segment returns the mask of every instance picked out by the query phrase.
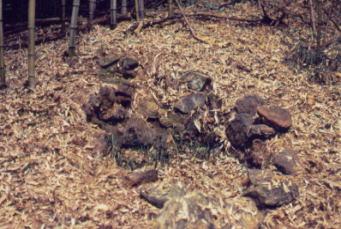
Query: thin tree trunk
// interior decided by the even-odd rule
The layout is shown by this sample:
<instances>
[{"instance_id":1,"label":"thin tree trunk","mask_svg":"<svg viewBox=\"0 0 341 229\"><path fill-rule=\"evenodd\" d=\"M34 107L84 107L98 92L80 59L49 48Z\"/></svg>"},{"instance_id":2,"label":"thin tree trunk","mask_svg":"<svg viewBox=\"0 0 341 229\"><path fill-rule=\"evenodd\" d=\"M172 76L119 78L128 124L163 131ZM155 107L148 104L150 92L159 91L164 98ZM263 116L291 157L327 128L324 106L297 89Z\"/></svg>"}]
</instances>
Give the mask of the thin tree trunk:
<instances>
[{"instance_id":1,"label":"thin tree trunk","mask_svg":"<svg viewBox=\"0 0 341 229\"><path fill-rule=\"evenodd\" d=\"M321 28L322 12L322 6L320 0L315 0L317 18L317 22L316 27L317 25L316 36L316 41L317 49L319 53L323 51L321 49L321 45L322 33Z\"/></svg>"},{"instance_id":2,"label":"thin tree trunk","mask_svg":"<svg viewBox=\"0 0 341 229\"><path fill-rule=\"evenodd\" d=\"M140 21L140 17L139 12L140 11L139 8L139 0L135 0L135 7L136 17L137 21Z\"/></svg>"},{"instance_id":3,"label":"thin tree trunk","mask_svg":"<svg viewBox=\"0 0 341 229\"><path fill-rule=\"evenodd\" d=\"M4 39L3 22L3 0L0 0L0 89L6 88L6 84L5 69L4 52Z\"/></svg>"},{"instance_id":4,"label":"thin tree trunk","mask_svg":"<svg viewBox=\"0 0 341 229\"><path fill-rule=\"evenodd\" d=\"M94 15L96 7L96 0L89 0L89 28L92 29L94 17Z\"/></svg>"},{"instance_id":5,"label":"thin tree trunk","mask_svg":"<svg viewBox=\"0 0 341 229\"><path fill-rule=\"evenodd\" d=\"M321 5L319 1L320 0L311 0L309 1L310 5L311 23L313 34L316 44L316 52L317 56L321 54L322 50L321 49L321 27L320 23L321 23L322 12Z\"/></svg>"},{"instance_id":6,"label":"thin tree trunk","mask_svg":"<svg viewBox=\"0 0 341 229\"><path fill-rule=\"evenodd\" d=\"M75 47L77 28L78 14L79 12L80 0L73 0L73 7L71 21L70 28L70 32L69 43L68 52L69 56L73 56L76 55L76 47Z\"/></svg>"},{"instance_id":7,"label":"thin tree trunk","mask_svg":"<svg viewBox=\"0 0 341 229\"><path fill-rule=\"evenodd\" d=\"M110 5L110 25L111 29L114 29L117 25L117 0L111 0Z\"/></svg>"},{"instance_id":8,"label":"thin tree trunk","mask_svg":"<svg viewBox=\"0 0 341 229\"><path fill-rule=\"evenodd\" d=\"M31 90L32 89L34 88L36 83L35 70L35 14L36 0L29 0L28 24L29 36L28 58L28 86Z\"/></svg>"},{"instance_id":9,"label":"thin tree trunk","mask_svg":"<svg viewBox=\"0 0 341 229\"><path fill-rule=\"evenodd\" d=\"M121 5L121 14L124 16L128 15L127 14L127 0L122 0Z\"/></svg>"},{"instance_id":10,"label":"thin tree trunk","mask_svg":"<svg viewBox=\"0 0 341 229\"><path fill-rule=\"evenodd\" d=\"M61 25L61 30L62 34L65 34L66 32L66 0L61 0L61 23L62 27Z\"/></svg>"},{"instance_id":11,"label":"thin tree trunk","mask_svg":"<svg viewBox=\"0 0 341 229\"><path fill-rule=\"evenodd\" d=\"M144 0L140 0L138 1L139 3L139 8L138 6L139 12L139 16L141 20L144 20L145 11L144 6Z\"/></svg>"},{"instance_id":12,"label":"thin tree trunk","mask_svg":"<svg viewBox=\"0 0 341 229\"><path fill-rule=\"evenodd\" d=\"M168 17L172 17L174 14L173 4L173 0L168 0Z\"/></svg>"}]
</instances>

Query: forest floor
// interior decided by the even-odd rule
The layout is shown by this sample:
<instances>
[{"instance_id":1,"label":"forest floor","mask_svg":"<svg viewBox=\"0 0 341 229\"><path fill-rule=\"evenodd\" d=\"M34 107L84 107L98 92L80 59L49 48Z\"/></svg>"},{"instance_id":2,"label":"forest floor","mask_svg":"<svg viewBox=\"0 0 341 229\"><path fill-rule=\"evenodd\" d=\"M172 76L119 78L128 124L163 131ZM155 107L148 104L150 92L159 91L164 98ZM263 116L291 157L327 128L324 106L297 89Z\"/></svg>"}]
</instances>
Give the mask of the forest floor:
<instances>
[{"instance_id":1,"label":"forest floor","mask_svg":"<svg viewBox=\"0 0 341 229\"><path fill-rule=\"evenodd\" d=\"M340 140L341 122L340 86L336 84L322 85L309 81L309 71L298 71L283 62L291 47L290 29L267 26L250 26L232 21L205 21L189 18L191 25L198 36L206 40L208 44L200 43L194 39L181 21L169 25L144 29L138 34L124 34L132 22L121 22L115 30L96 25L91 32L80 34L78 48L79 58L71 65L64 62L63 54L67 47L66 39L37 46L37 69L38 85L33 93L23 89L27 68L27 51L23 49L6 51L6 60L9 88L0 92L0 228L50 227L97 228L150 228L152 224L151 217L161 211L140 198L139 191L151 184L135 188L126 185L125 178L129 171L116 165L112 157L103 155L98 141L105 132L97 126L87 121L82 107L88 100L90 95L97 93L104 84L98 77L98 56L101 51L111 56L119 53L136 58L147 72L157 71L157 75L176 78L181 72L195 69L206 73L212 78L215 92L222 100L222 109L227 112L232 109L237 99L249 94L256 94L290 110L294 126L285 134L268 140L268 147L275 152L290 147L297 154L300 164L299 172L291 178L299 186L299 198L290 204L264 211L263 225L267 228L340 228L341 181ZM200 191L211 196L237 197L241 195L248 168L229 153L226 146L208 160L201 160L189 155L176 156L169 164L159 167L160 183L182 182L188 190ZM259 15L257 9L247 4L238 4L235 8L213 13L223 15L235 15L240 17ZM154 79L147 77L137 82L142 85L153 85ZM171 91L165 96L171 100L178 98L180 92ZM196 11L196 7L190 7L186 11Z\"/></svg>"}]
</instances>

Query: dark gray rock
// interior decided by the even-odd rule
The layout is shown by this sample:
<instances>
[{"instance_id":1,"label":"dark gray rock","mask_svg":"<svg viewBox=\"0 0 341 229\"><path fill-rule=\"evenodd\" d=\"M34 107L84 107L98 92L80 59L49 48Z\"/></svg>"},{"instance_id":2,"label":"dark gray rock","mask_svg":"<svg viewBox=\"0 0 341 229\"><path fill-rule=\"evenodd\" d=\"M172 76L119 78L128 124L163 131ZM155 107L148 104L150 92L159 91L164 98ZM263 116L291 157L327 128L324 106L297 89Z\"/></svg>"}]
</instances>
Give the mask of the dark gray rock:
<instances>
[{"instance_id":1,"label":"dark gray rock","mask_svg":"<svg viewBox=\"0 0 341 229\"><path fill-rule=\"evenodd\" d=\"M245 113L240 113L242 114L237 114L235 118L230 122L229 123L226 130L226 134L231 144L236 148L243 148L247 147L250 143L249 135L249 131L254 121L252 115Z\"/></svg>"},{"instance_id":2,"label":"dark gray rock","mask_svg":"<svg viewBox=\"0 0 341 229\"><path fill-rule=\"evenodd\" d=\"M272 161L272 162L276 167L276 168L284 174L289 175L295 174L296 173L297 165L297 157L294 152L291 151L286 149L286 150L283 151L273 156Z\"/></svg>"},{"instance_id":3,"label":"dark gray rock","mask_svg":"<svg viewBox=\"0 0 341 229\"><path fill-rule=\"evenodd\" d=\"M251 197L256 203L259 208L273 208L288 204L298 198L299 192L298 186L295 184L290 184L287 182L273 183L275 182L262 182L264 183L259 183L255 185L250 186L246 191L245 196Z\"/></svg>"},{"instance_id":4,"label":"dark gray rock","mask_svg":"<svg viewBox=\"0 0 341 229\"><path fill-rule=\"evenodd\" d=\"M183 73L183 75L181 77L181 81L183 82L187 82L187 87L190 89L198 91L202 91L207 88L210 89L211 79L209 76L201 72L197 71L190 71Z\"/></svg>"},{"instance_id":5,"label":"dark gray rock","mask_svg":"<svg viewBox=\"0 0 341 229\"><path fill-rule=\"evenodd\" d=\"M247 95L242 98L237 100L235 105L235 109L237 113L247 113L251 115L255 115L257 112L257 107L263 105L264 105L264 100L260 97L256 95Z\"/></svg>"},{"instance_id":6,"label":"dark gray rock","mask_svg":"<svg viewBox=\"0 0 341 229\"><path fill-rule=\"evenodd\" d=\"M175 105L174 107L176 111L178 111L184 114L187 114L196 109L201 107L205 105L206 99L206 95L201 93L195 93L185 96L183 96Z\"/></svg>"}]
</instances>

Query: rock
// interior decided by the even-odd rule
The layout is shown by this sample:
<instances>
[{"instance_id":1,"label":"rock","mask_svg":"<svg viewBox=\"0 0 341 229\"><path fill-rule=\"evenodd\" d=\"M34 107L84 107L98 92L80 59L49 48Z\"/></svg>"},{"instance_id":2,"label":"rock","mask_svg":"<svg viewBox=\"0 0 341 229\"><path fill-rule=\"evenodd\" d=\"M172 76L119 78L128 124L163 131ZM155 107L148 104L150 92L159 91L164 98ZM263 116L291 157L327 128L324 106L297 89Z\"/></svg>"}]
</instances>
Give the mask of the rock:
<instances>
[{"instance_id":1,"label":"rock","mask_svg":"<svg viewBox=\"0 0 341 229\"><path fill-rule=\"evenodd\" d=\"M103 68L105 69L110 67L116 64L117 64L120 59L120 57L118 56L108 56L110 57L105 57L99 60L99 65Z\"/></svg>"},{"instance_id":2,"label":"rock","mask_svg":"<svg viewBox=\"0 0 341 229\"><path fill-rule=\"evenodd\" d=\"M134 172L125 177L129 186L134 187L138 186L144 183L154 182L158 180L158 171L154 169L149 170L140 172Z\"/></svg>"},{"instance_id":3,"label":"rock","mask_svg":"<svg viewBox=\"0 0 341 229\"><path fill-rule=\"evenodd\" d=\"M110 150L118 165L124 167L129 168L133 170L141 167L148 163L155 162L155 158L162 163L169 161L169 154L166 148L166 146L168 135L166 130L156 126L140 117L132 116L126 121L115 126L112 126L108 139Z\"/></svg>"},{"instance_id":4,"label":"rock","mask_svg":"<svg viewBox=\"0 0 341 229\"><path fill-rule=\"evenodd\" d=\"M186 118L182 115L174 112L167 112L166 114L160 117L159 121L162 126L168 128L173 128L177 130L182 131L185 129L185 126L184 126Z\"/></svg>"},{"instance_id":5,"label":"rock","mask_svg":"<svg viewBox=\"0 0 341 229\"><path fill-rule=\"evenodd\" d=\"M235 105L235 109L237 113L247 113L251 115L255 115L257 112L257 107L263 105L264 105L264 100L260 97L256 95L247 95L242 98L237 100Z\"/></svg>"},{"instance_id":6,"label":"rock","mask_svg":"<svg viewBox=\"0 0 341 229\"><path fill-rule=\"evenodd\" d=\"M201 228L232 228L241 229L246 228L257 229L262 219L262 213L258 211L256 204L249 198L244 197L226 198L222 195L217 195L211 196L198 191L194 191L188 192L179 185L167 186L165 188L161 185L150 188L151 192L143 192L141 197L159 208L162 208L160 213L155 220L155 228L194 228L192 229Z\"/></svg>"},{"instance_id":7,"label":"rock","mask_svg":"<svg viewBox=\"0 0 341 229\"><path fill-rule=\"evenodd\" d=\"M285 109L281 108L277 106L260 106L256 109L260 117L264 118L269 124L275 128L280 130L282 129L286 129L290 128L292 124L291 115L289 111Z\"/></svg>"},{"instance_id":8,"label":"rock","mask_svg":"<svg viewBox=\"0 0 341 229\"><path fill-rule=\"evenodd\" d=\"M248 149L246 154L247 154L246 158L248 163L252 166L254 166L258 168L262 168L263 167L270 161L271 153L267 148L267 144L264 142L258 139L256 139L252 141L252 145L251 149Z\"/></svg>"},{"instance_id":9,"label":"rock","mask_svg":"<svg viewBox=\"0 0 341 229\"><path fill-rule=\"evenodd\" d=\"M185 72L181 77L181 81L183 82L187 82L187 84L188 88L194 90L198 91L202 91L210 86L211 82L211 78L205 74L198 71L187 71L189 72Z\"/></svg>"},{"instance_id":10,"label":"rock","mask_svg":"<svg viewBox=\"0 0 341 229\"><path fill-rule=\"evenodd\" d=\"M277 154L272 157L272 162L277 168L280 171L284 174L289 175L295 174L296 173L297 161L297 157L292 151L288 150L285 150Z\"/></svg>"},{"instance_id":11,"label":"rock","mask_svg":"<svg viewBox=\"0 0 341 229\"><path fill-rule=\"evenodd\" d=\"M240 113L242 114L237 114L235 118L229 123L226 130L226 134L228 138L232 145L236 148L244 148L248 146L250 142L249 141L249 131L253 122L253 118L250 114L244 113Z\"/></svg>"},{"instance_id":12,"label":"rock","mask_svg":"<svg viewBox=\"0 0 341 229\"><path fill-rule=\"evenodd\" d=\"M109 108L104 110L100 113L99 114L99 119L111 124L112 125L114 125L125 120L127 117L128 119L128 113L126 109L119 104L114 104Z\"/></svg>"},{"instance_id":13,"label":"rock","mask_svg":"<svg viewBox=\"0 0 341 229\"><path fill-rule=\"evenodd\" d=\"M212 93L209 93L207 99L207 104L210 110L220 110L222 106L222 99L218 96Z\"/></svg>"},{"instance_id":14,"label":"rock","mask_svg":"<svg viewBox=\"0 0 341 229\"><path fill-rule=\"evenodd\" d=\"M186 193L186 192L182 184L171 184L167 183L166 185L161 183L160 185L156 185L152 187L148 190L142 191L140 193L140 197L148 202L154 206L158 208L163 208L164 204L169 200L173 199L182 198Z\"/></svg>"},{"instance_id":15,"label":"rock","mask_svg":"<svg viewBox=\"0 0 341 229\"><path fill-rule=\"evenodd\" d=\"M174 107L175 109L176 110L184 114L187 114L196 109L201 107L205 105L206 99L206 98L205 94L199 93L192 93L192 94L185 96L184 96L176 103Z\"/></svg>"},{"instance_id":16,"label":"rock","mask_svg":"<svg viewBox=\"0 0 341 229\"><path fill-rule=\"evenodd\" d=\"M139 65L138 61L132 58L126 57L124 57L120 59L118 63L118 68L120 72L121 73L125 76L133 76L134 71Z\"/></svg>"},{"instance_id":17,"label":"rock","mask_svg":"<svg viewBox=\"0 0 341 229\"><path fill-rule=\"evenodd\" d=\"M92 95L90 98L88 103L83 106L83 108L87 116L87 120L102 126L106 123L106 124L115 125L119 122L121 122L128 118L129 114L128 109L132 102L132 96L135 91L127 86L123 86L123 88L103 87L99 91L98 95Z\"/></svg>"},{"instance_id":18,"label":"rock","mask_svg":"<svg viewBox=\"0 0 341 229\"><path fill-rule=\"evenodd\" d=\"M260 224L263 219L263 215L258 210L256 205L252 199L243 197L235 197L237 198L228 199L224 205L225 215L228 219L228 223L221 227L225 229L230 229L234 228L239 229L258 229Z\"/></svg>"},{"instance_id":19,"label":"rock","mask_svg":"<svg viewBox=\"0 0 341 229\"><path fill-rule=\"evenodd\" d=\"M252 125L249 131L249 135L252 139L253 138L267 139L275 135L276 133L275 129L264 124L258 124L256 125Z\"/></svg>"},{"instance_id":20,"label":"rock","mask_svg":"<svg viewBox=\"0 0 341 229\"><path fill-rule=\"evenodd\" d=\"M155 144L160 144L160 146L164 145L167 137L166 132L159 128L157 128L148 123L144 120L140 118L136 117L131 117L129 121L125 123L125 125L117 129L117 133L115 133L115 138L118 146L123 148L140 147L147 147L155 146Z\"/></svg>"},{"instance_id":21,"label":"rock","mask_svg":"<svg viewBox=\"0 0 341 229\"><path fill-rule=\"evenodd\" d=\"M136 101L136 107L135 111L136 111L143 116L146 120L149 119L155 119L159 117L159 106L151 95L147 95L142 98L137 98Z\"/></svg>"},{"instance_id":22,"label":"rock","mask_svg":"<svg viewBox=\"0 0 341 229\"><path fill-rule=\"evenodd\" d=\"M208 208L210 204L209 198L199 192L191 192L179 198L173 198L169 200L165 203L160 215L156 218L157 228L163 229L191 228L208 229L212 228L216 228L214 221L214 216L212 212Z\"/></svg>"},{"instance_id":23,"label":"rock","mask_svg":"<svg viewBox=\"0 0 341 229\"><path fill-rule=\"evenodd\" d=\"M264 183L259 183L255 185L251 185L246 191L245 195L254 199L256 203L259 208L272 208L279 207L283 205L288 204L298 198L299 192L297 184L291 184L287 182L262 182Z\"/></svg>"},{"instance_id":24,"label":"rock","mask_svg":"<svg viewBox=\"0 0 341 229\"><path fill-rule=\"evenodd\" d=\"M289 203L293 201L297 198L299 194L299 190L296 184L291 183L291 181L285 176L280 175L271 170L267 169L248 169L248 178L249 180L248 187L245 192L245 196L253 198L256 202L259 208L268 208L278 207Z\"/></svg>"}]
</instances>

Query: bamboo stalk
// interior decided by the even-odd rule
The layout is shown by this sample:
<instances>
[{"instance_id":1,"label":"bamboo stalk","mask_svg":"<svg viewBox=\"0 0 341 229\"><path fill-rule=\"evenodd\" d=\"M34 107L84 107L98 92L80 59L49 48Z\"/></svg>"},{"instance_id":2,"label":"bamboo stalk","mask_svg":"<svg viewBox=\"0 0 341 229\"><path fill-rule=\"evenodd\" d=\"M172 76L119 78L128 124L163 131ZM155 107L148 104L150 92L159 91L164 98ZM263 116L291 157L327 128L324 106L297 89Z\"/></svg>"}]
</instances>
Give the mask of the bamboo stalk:
<instances>
[{"instance_id":1,"label":"bamboo stalk","mask_svg":"<svg viewBox=\"0 0 341 229\"><path fill-rule=\"evenodd\" d=\"M173 4L173 0L168 0L168 17L172 17L174 14Z\"/></svg>"},{"instance_id":2,"label":"bamboo stalk","mask_svg":"<svg viewBox=\"0 0 341 229\"><path fill-rule=\"evenodd\" d=\"M139 8L139 0L135 0L135 5L136 19L138 21L140 21Z\"/></svg>"},{"instance_id":3,"label":"bamboo stalk","mask_svg":"<svg viewBox=\"0 0 341 229\"><path fill-rule=\"evenodd\" d=\"M139 12L139 14L140 20L144 20L144 12L145 14L144 5L144 0L140 0L138 1L139 3L139 8L138 6Z\"/></svg>"},{"instance_id":4,"label":"bamboo stalk","mask_svg":"<svg viewBox=\"0 0 341 229\"><path fill-rule=\"evenodd\" d=\"M319 0L310 0L310 5L311 23L312 29L314 40L315 38L316 45L316 49L317 55L319 55L321 51L321 28L320 24L321 18L321 6Z\"/></svg>"},{"instance_id":5,"label":"bamboo stalk","mask_svg":"<svg viewBox=\"0 0 341 229\"><path fill-rule=\"evenodd\" d=\"M79 13L80 0L73 0L73 7L71 21L70 28L70 32L68 52L69 56L73 56L76 55L75 49L76 50L75 44L77 28L78 13Z\"/></svg>"},{"instance_id":6,"label":"bamboo stalk","mask_svg":"<svg viewBox=\"0 0 341 229\"><path fill-rule=\"evenodd\" d=\"M66 32L66 0L61 0L61 30L62 34L65 34Z\"/></svg>"},{"instance_id":7,"label":"bamboo stalk","mask_svg":"<svg viewBox=\"0 0 341 229\"><path fill-rule=\"evenodd\" d=\"M34 88L36 83L35 70L35 16L36 0L29 0L29 4L28 21L29 38L28 57L28 86L30 89Z\"/></svg>"},{"instance_id":8,"label":"bamboo stalk","mask_svg":"<svg viewBox=\"0 0 341 229\"><path fill-rule=\"evenodd\" d=\"M0 0L0 89L6 88L6 82L5 69L4 52L4 39L3 22L3 0Z\"/></svg>"},{"instance_id":9,"label":"bamboo stalk","mask_svg":"<svg viewBox=\"0 0 341 229\"><path fill-rule=\"evenodd\" d=\"M124 16L128 15L127 14L127 0L122 0L121 5L121 14Z\"/></svg>"},{"instance_id":10,"label":"bamboo stalk","mask_svg":"<svg viewBox=\"0 0 341 229\"><path fill-rule=\"evenodd\" d=\"M96 0L89 0L89 28L91 29L93 25L94 15L95 10L96 6Z\"/></svg>"},{"instance_id":11,"label":"bamboo stalk","mask_svg":"<svg viewBox=\"0 0 341 229\"><path fill-rule=\"evenodd\" d=\"M111 0L110 3L110 25L111 29L114 29L117 25L117 0Z\"/></svg>"}]
</instances>

